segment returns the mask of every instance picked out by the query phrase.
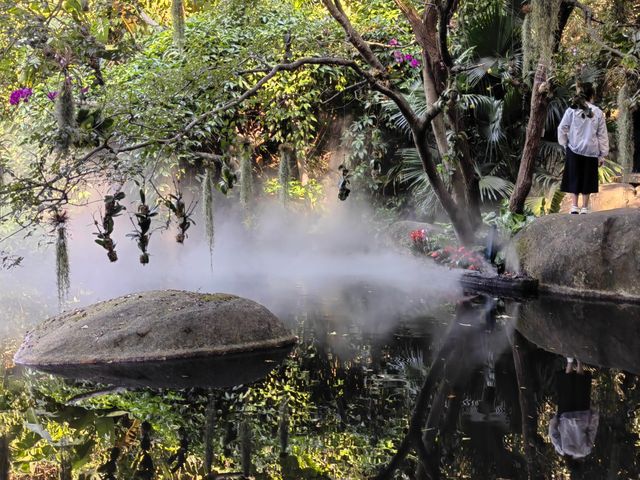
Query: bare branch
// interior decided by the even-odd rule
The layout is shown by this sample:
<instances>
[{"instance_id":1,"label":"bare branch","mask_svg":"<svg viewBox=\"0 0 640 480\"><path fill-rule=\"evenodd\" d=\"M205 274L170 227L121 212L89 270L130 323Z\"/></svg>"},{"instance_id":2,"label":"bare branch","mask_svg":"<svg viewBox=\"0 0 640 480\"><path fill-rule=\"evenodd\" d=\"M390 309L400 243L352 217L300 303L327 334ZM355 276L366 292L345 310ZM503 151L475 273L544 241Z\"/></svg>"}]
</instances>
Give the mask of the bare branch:
<instances>
[{"instance_id":1,"label":"bare branch","mask_svg":"<svg viewBox=\"0 0 640 480\"><path fill-rule=\"evenodd\" d=\"M368 84L368 81L365 80L349 86L331 96L330 98L322 102L322 104L327 104L334 100L336 98L350 91L359 89L359 88L364 86Z\"/></svg>"},{"instance_id":2,"label":"bare branch","mask_svg":"<svg viewBox=\"0 0 640 480\"><path fill-rule=\"evenodd\" d=\"M348 37L351 44L356 48L367 64L374 68L380 76L386 76L386 71L384 66L371 49L369 45L353 27L350 21L345 13L339 0L321 0L331 15L343 28Z\"/></svg>"},{"instance_id":3,"label":"bare branch","mask_svg":"<svg viewBox=\"0 0 640 480\"><path fill-rule=\"evenodd\" d=\"M439 16L438 35L440 55L444 63L449 69L453 66L453 62L449 52L447 41L448 31L448 24L456 4L455 0L444 0L445 2L444 6L440 9Z\"/></svg>"},{"instance_id":4,"label":"bare branch","mask_svg":"<svg viewBox=\"0 0 640 480\"><path fill-rule=\"evenodd\" d=\"M627 57L629 55L633 55L633 52L626 53L607 44L601 38L599 33L593 25L593 23L602 23L595 19L592 9L577 0L563 0L565 4L572 5L583 12L587 29L592 39L604 49L621 58Z\"/></svg>"}]
</instances>

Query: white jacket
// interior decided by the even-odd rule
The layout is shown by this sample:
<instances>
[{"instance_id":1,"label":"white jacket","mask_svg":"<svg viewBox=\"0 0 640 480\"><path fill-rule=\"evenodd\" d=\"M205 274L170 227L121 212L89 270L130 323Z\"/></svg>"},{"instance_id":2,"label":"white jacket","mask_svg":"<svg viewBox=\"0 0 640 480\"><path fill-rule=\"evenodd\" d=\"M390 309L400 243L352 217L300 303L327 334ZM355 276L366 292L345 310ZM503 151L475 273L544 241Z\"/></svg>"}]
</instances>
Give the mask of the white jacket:
<instances>
[{"instance_id":1,"label":"white jacket","mask_svg":"<svg viewBox=\"0 0 640 480\"><path fill-rule=\"evenodd\" d=\"M554 416L551 420L549 426L549 434L552 443L556 451L561 455L569 455L575 458L585 457L591 453L595 439L599 421L599 415L597 411L591 410L584 411L567 412Z\"/></svg>"},{"instance_id":2,"label":"white jacket","mask_svg":"<svg viewBox=\"0 0 640 480\"><path fill-rule=\"evenodd\" d=\"M574 153L585 156L592 157L606 157L609 152L609 143L605 117L601 109L590 103L587 104L593 112L593 116L590 118L580 109L569 108L565 113L558 127L558 143L564 147L568 146Z\"/></svg>"}]
</instances>

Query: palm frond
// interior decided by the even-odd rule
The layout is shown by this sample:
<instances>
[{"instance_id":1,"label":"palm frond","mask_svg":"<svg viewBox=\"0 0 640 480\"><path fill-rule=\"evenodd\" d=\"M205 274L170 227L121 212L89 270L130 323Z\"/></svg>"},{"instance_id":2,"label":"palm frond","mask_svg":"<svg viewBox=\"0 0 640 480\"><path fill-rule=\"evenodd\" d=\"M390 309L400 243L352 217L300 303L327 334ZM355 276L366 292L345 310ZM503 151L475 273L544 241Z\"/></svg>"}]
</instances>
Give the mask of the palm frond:
<instances>
[{"instance_id":1,"label":"palm frond","mask_svg":"<svg viewBox=\"0 0 640 480\"><path fill-rule=\"evenodd\" d=\"M482 202L489 200L494 201L500 199L508 198L512 194L514 187L513 183L501 177L489 175L480 176L479 184L480 194Z\"/></svg>"}]
</instances>

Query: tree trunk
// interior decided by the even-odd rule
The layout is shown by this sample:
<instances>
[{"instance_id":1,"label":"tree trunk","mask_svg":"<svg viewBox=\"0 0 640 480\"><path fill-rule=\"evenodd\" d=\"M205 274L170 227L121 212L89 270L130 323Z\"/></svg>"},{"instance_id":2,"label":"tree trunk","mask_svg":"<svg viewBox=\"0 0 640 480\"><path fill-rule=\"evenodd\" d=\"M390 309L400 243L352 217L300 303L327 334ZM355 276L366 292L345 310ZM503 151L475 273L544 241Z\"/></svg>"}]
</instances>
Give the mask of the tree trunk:
<instances>
[{"instance_id":1,"label":"tree trunk","mask_svg":"<svg viewBox=\"0 0 640 480\"><path fill-rule=\"evenodd\" d=\"M464 191L464 203L467 207L467 212L471 227L474 231L481 225L480 198L479 180L475 170L468 141L464 138L460 138L459 133L466 131L466 125L457 110L448 115L449 123L459 139L458 143L459 159L459 169L461 174Z\"/></svg>"},{"instance_id":2,"label":"tree trunk","mask_svg":"<svg viewBox=\"0 0 640 480\"><path fill-rule=\"evenodd\" d=\"M438 174L427 145L426 140L426 135L424 131L419 131L412 125L413 136L415 145L422 161L423 167L438 199L451 220L454 229L459 240L463 245L467 246L472 245L475 239L474 232L469 221L465 206L456 204Z\"/></svg>"},{"instance_id":3,"label":"tree trunk","mask_svg":"<svg viewBox=\"0 0 640 480\"><path fill-rule=\"evenodd\" d=\"M549 101L548 91L549 87L547 80L547 66L539 62L535 75L530 106L530 115L526 131L526 137L515 187L509 203L509 208L512 213L523 213L525 201L531 189L535 163L540 148L542 135L543 135Z\"/></svg>"},{"instance_id":4,"label":"tree trunk","mask_svg":"<svg viewBox=\"0 0 640 480\"><path fill-rule=\"evenodd\" d=\"M523 336L516 330L509 337L511 345L519 393L519 401L521 413L522 433L529 480L541 480L545 478L541 468L542 455L541 450L543 442L537 431L538 423L538 416L532 376L532 372L527 343Z\"/></svg>"},{"instance_id":5,"label":"tree trunk","mask_svg":"<svg viewBox=\"0 0 640 480\"><path fill-rule=\"evenodd\" d=\"M427 107L431 107L439 98L439 93L436 88L434 79L429 64L429 59L425 54L423 57L423 87L425 94ZM441 114L432 119L432 128L440 156L444 159L444 157L448 152L448 143L446 137L446 128L443 115Z\"/></svg>"}]
</instances>

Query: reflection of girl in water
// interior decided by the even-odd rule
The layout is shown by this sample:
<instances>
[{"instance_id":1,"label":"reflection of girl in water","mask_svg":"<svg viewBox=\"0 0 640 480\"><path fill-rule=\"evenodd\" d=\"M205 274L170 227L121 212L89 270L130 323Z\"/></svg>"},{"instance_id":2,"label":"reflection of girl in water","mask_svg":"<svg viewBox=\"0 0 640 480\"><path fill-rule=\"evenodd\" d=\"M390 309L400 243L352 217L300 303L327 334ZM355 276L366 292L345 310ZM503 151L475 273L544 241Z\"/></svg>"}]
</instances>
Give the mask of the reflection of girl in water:
<instances>
[{"instance_id":1,"label":"reflection of girl in water","mask_svg":"<svg viewBox=\"0 0 640 480\"><path fill-rule=\"evenodd\" d=\"M585 372L580 361L574 362L574 358L568 358L565 372L558 372L556 379L558 399L558 412L552 419L549 426L549 434L553 445L558 453L571 459L583 458L591 453L594 443L599 420L599 413L592 409L590 404L591 384L591 372Z\"/></svg>"}]
</instances>

